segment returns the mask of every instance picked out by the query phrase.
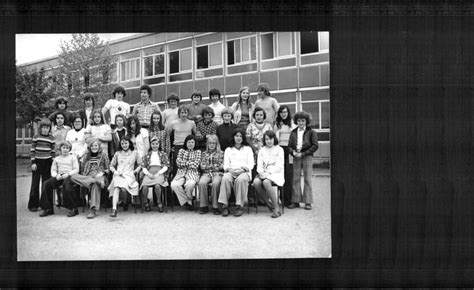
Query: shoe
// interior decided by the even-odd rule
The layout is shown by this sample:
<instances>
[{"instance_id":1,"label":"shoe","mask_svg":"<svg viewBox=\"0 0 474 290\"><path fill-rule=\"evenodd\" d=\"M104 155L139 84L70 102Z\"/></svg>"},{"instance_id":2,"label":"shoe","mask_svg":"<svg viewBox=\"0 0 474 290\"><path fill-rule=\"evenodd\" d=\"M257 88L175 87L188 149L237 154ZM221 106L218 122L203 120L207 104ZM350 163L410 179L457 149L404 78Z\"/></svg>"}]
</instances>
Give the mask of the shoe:
<instances>
[{"instance_id":1,"label":"shoe","mask_svg":"<svg viewBox=\"0 0 474 290\"><path fill-rule=\"evenodd\" d=\"M95 208L91 208L93 209L90 209L88 216L87 214L87 219L92 219L96 216L96 212Z\"/></svg>"},{"instance_id":2,"label":"shoe","mask_svg":"<svg viewBox=\"0 0 474 290\"><path fill-rule=\"evenodd\" d=\"M54 213L54 211L50 209L48 209L44 210L39 216L41 217L50 216L48 215L53 215Z\"/></svg>"},{"instance_id":3,"label":"shoe","mask_svg":"<svg viewBox=\"0 0 474 290\"><path fill-rule=\"evenodd\" d=\"M205 214L209 212L209 211L208 207L200 207L199 209L199 213L201 214Z\"/></svg>"},{"instance_id":4,"label":"shoe","mask_svg":"<svg viewBox=\"0 0 474 290\"><path fill-rule=\"evenodd\" d=\"M299 208L299 206L300 208L299 203L292 203L288 206L286 206L290 209Z\"/></svg>"},{"instance_id":5,"label":"shoe","mask_svg":"<svg viewBox=\"0 0 474 290\"><path fill-rule=\"evenodd\" d=\"M160 204L162 203L158 204L158 211L160 212L164 212L164 209L162 204Z\"/></svg>"},{"instance_id":6,"label":"shoe","mask_svg":"<svg viewBox=\"0 0 474 290\"><path fill-rule=\"evenodd\" d=\"M224 216L224 217L229 215L229 209L226 207L225 206L222 210L222 216Z\"/></svg>"},{"instance_id":7,"label":"shoe","mask_svg":"<svg viewBox=\"0 0 474 290\"><path fill-rule=\"evenodd\" d=\"M281 216L281 212L279 211L274 211L272 215L270 216L273 218L277 218Z\"/></svg>"},{"instance_id":8,"label":"shoe","mask_svg":"<svg viewBox=\"0 0 474 290\"><path fill-rule=\"evenodd\" d=\"M77 208L74 209L73 209L68 213L67 217L73 217L79 214L79 212Z\"/></svg>"},{"instance_id":9,"label":"shoe","mask_svg":"<svg viewBox=\"0 0 474 290\"><path fill-rule=\"evenodd\" d=\"M266 204L267 208L271 211L269 212L272 212L274 211L274 207L269 203Z\"/></svg>"},{"instance_id":10,"label":"shoe","mask_svg":"<svg viewBox=\"0 0 474 290\"><path fill-rule=\"evenodd\" d=\"M117 210L116 209L112 209L111 214L109 216L114 218L117 217Z\"/></svg>"},{"instance_id":11,"label":"shoe","mask_svg":"<svg viewBox=\"0 0 474 290\"><path fill-rule=\"evenodd\" d=\"M236 217L240 217L242 214L242 210L241 206L237 206L235 210L234 216Z\"/></svg>"},{"instance_id":12,"label":"shoe","mask_svg":"<svg viewBox=\"0 0 474 290\"><path fill-rule=\"evenodd\" d=\"M217 208L213 208L213 211L214 215L219 215L220 213L219 209Z\"/></svg>"},{"instance_id":13,"label":"shoe","mask_svg":"<svg viewBox=\"0 0 474 290\"><path fill-rule=\"evenodd\" d=\"M305 204L305 210L311 210L312 208L311 204Z\"/></svg>"},{"instance_id":14,"label":"shoe","mask_svg":"<svg viewBox=\"0 0 474 290\"><path fill-rule=\"evenodd\" d=\"M148 202L145 206L145 211L150 212L151 210L150 204Z\"/></svg>"},{"instance_id":15,"label":"shoe","mask_svg":"<svg viewBox=\"0 0 474 290\"><path fill-rule=\"evenodd\" d=\"M37 212L38 210L37 206L36 208L29 208L29 211L32 212Z\"/></svg>"},{"instance_id":16,"label":"shoe","mask_svg":"<svg viewBox=\"0 0 474 290\"><path fill-rule=\"evenodd\" d=\"M185 210L189 211L193 211L194 210L193 206L188 203L185 203L183 206Z\"/></svg>"},{"instance_id":17,"label":"shoe","mask_svg":"<svg viewBox=\"0 0 474 290\"><path fill-rule=\"evenodd\" d=\"M124 211L128 211L129 204L128 203L124 203L123 205L123 209Z\"/></svg>"}]
</instances>

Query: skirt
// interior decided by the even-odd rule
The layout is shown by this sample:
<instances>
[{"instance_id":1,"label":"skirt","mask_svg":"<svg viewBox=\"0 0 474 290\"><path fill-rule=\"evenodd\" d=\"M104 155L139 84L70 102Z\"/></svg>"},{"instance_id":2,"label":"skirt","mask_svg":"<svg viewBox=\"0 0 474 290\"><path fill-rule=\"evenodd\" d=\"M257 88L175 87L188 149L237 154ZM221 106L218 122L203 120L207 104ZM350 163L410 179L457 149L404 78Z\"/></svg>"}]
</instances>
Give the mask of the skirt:
<instances>
[{"instance_id":1,"label":"skirt","mask_svg":"<svg viewBox=\"0 0 474 290\"><path fill-rule=\"evenodd\" d=\"M162 166L151 166L149 170L150 174L154 175L154 178L149 178L149 177L145 175L144 177L140 189L144 186L153 186L158 184L164 187L168 187L168 182L165 178L163 174L158 174L159 170L161 170Z\"/></svg>"}]
</instances>

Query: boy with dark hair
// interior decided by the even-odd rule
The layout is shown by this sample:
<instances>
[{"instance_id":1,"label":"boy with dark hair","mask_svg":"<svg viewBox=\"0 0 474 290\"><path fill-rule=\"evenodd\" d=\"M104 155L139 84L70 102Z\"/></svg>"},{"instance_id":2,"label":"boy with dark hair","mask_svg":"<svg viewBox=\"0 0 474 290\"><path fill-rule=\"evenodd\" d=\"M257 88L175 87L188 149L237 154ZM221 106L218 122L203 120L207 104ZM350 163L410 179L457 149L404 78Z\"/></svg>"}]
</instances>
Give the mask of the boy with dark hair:
<instances>
[{"instance_id":1,"label":"boy with dark hair","mask_svg":"<svg viewBox=\"0 0 474 290\"><path fill-rule=\"evenodd\" d=\"M101 111L104 116L108 111L110 115L110 120L108 123L113 130L116 127L115 122L115 116L119 114L123 114L127 117L130 113L130 105L122 99L126 96L126 92L124 88L120 86L117 86L112 93L114 99L109 99L104 106Z\"/></svg>"},{"instance_id":2,"label":"boy with dark hair","mask_svg":"<svg viewBox=\"0 0 474 290\"><path fill-rule=\"evenodd\" d=\"M62 113L64 117L64 125L71 127L72 125L72 119L73 115L71 111L67 111L67 106L68 102L66 98L62 97L58 97L55 103L55 107L56 109L53 113L49 115L49 120L53 123L51 124L56 125L56 116L58 113Z\"/></svg>"},{"instance_id":3,"label":"boy with dark hair","mask_svg":"<svg viewBox=\"0 0 474 290\"><path fill-rule=\"evenodd\" d=\"M195 122L196 124L202 120L202 110L207 106L202 103L202 94L199 92L193 92L191 96L191 103L187 105L188 111L188 119L189 119Z\"/></svg>"},{"instance_id":4,"label":"boy with dark hair","mask_svg":"<svg viewBox=\"0 0 474 290\"><path fill-rule=\"evenodd\" d=\"M149 128L151 115L155 111L161 112L158 105L154 104L150 101L152 90L148 85L142 85L140 88L140 92L141 102L134 106L132 113L132 115L136 115L138 117L141 127L147 129Z\"/></svg>"},{"instance_id":5,"label":"boy with dark hair","mask_svg":"<svg viewBox=\"0 0 474 290\"><path fill-rule=\"evenodd\" d=\"M163 125L168 129L172 121L177 119L179 118L178 111L179 102L180 100L178 96L174 93L170 93L170 94L167 99L168 107L168 108L163 111L162 114L163 121Z\"/></svg>"}]
</instances>

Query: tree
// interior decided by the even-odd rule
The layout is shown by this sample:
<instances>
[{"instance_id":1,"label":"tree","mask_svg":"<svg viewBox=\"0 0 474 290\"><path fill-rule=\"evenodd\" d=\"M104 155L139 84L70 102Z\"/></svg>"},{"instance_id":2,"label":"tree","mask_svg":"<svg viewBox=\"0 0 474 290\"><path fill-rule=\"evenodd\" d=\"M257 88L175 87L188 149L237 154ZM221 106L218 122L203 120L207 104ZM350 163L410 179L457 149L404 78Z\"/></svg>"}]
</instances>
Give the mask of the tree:
<instances>
[{"instance_id":1,"label":"tree","mask_svg":"<svg viewBox=\"0 0 474 290\"><path fill-rule=\"evenodd\" d=\"M61 75L62 83L56 87L58 94L66 95L72 97L69 101L69 109L76 110L82 107L82 98L78 98L82 93L89 92L96 93L96 105L103 105L110 96L112 84L110 84L111 76L114 68L115 58L111 53L109 45L99 38L98 34L73 34L71 41L61 41L58 59L60 66L59 72Z\"/></svg>"},{"instance_id":2,"label":"tree","mask_svg":"<svg viewBox=\"0 0 474 290\"><path fill-rule=\"evenodd\" d=\"M30 124L37 118L43 114L48 114L50 110L46 105L47 102L52 96L48 89L49 85L49 80L45 77L45 73L44 69L29 71L19 68L16 71L16 117L17 127L30 123Z\"/></svg>"}]
</instances>

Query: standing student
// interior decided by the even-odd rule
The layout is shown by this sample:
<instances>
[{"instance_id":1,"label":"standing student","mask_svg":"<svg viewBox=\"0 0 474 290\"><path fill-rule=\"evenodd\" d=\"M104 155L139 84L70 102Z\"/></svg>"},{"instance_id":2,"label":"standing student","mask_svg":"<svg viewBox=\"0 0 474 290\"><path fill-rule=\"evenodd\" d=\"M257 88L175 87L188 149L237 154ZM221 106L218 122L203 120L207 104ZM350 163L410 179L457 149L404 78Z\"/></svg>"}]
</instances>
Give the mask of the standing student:
<instances>
[{"instance_id":1,"label":"standing student","mask_svg":"<svg viewBox=\"0 0 474 290\"><path fill-rule=\"evenodd\" d=\"M124 88L120 86L117 86L112 93L113 99L106 100L107 101L102 109L102 113L105 117L105 115L108 111L110 115L110 127L114 130L116 126L115 121L115 115L122 114L126 116L130 114L130 105L122 99L126 96L126 92Z\"/></svg>"},{"instance_id":2,"label":"standing student","mask_svg":"<svg viewBox=\"0 0 474 290\"><path fill-rule=\"evenodd\" d=\"M247 144L243 131L239 128L233 132L231 147L230 147L225 150L224 157L224 174L222 179L218 201L222 209L222 216L229 216L228 201L233 187L236 201L236 208L234 216L238 217L242 215L242 208L247 201L248 185L251 180L251 173L255 164L252 149Z\"/></svg>"},{"instance_id":3,"label":"standing student","mask_svg":"<svg viewBox=\"0 0 474 290\"><path fill-rule=\"evenodd\" d=\"M70 210L67 217L73 217L79 213L77 207L79 202L79 198L73 194L75 191L72 186L71 176L79 172L79 164L76 156L69 154L71 149L71 144L66 141L62 141L59 146L60 155L54 158L51 168L51 177L43 186L41 201L41 207L43 210L39 217L43 217L54 214L53 198L54 190L63 184L63 193L65 206Z\"/></svg>"},{"instance_id":4,"label":"standing student","mask_svg":"<svg viewBox=\"0 0 474 290\"><path fill-rule=\"evenodd\" d=\"M160 146L159 139L154 135L150 140L151 146L150 150L144 158L143 161L143 169L144 177L141 184L141 205L146 211L150 211L151 207L148 198L149 187L153 187L157 196L158 206L159 212L163 212L162 198L161 195L162 194L161 187L168 187L168 177L167 173L169 168L169 159L168 155Z\"/></svg>"},{"instance_id":5,"label":"standing student","mask_svg":"<svg viewBox=\"0 0 474 290\"><path fill-rule=\"evenodd\" d=\"M216 133L217 124L213 121L214 113L214 112L211 108L207 107L205 107L202 111L203 120L196 125L197 129L196 131L197 149L201 150L203 151L206 147L206 137L209 135L215 135Z\"/></svg>"},{"instance_id":6,"label":"standing student","mask_svg":"<svg viewBox=\"0 0 474 290\"><path fill-rule=\"evenodd\" d=\"M136 151L137 151L138 157L141 162L144 155L148 152L150 145L149 146L148 130L141 127L137 116L131 115L127 120L127 135L130 139L133 144Z\"/></svg>"},{"instance_id":7,"label":"standing student","mask_svg":"<svg viewBox=\"0 0 474 290\"><path fill-rule=\"evenodd\" d=\"M184 148L180 149L176 158L177 170L176 174L171 183L171 188L177 195L180 205L184 207L185 209L190 211L194 210L192 204L192 191L194 190L195 186L199 180L199 171L198 171L201 160L201 150L195 150L196 140L193 135L188 135L185 139L184 144Z\"/></svg>"},{"instance_id":8,"label":"standing student","mask_svg":"<svg viewBox=\"0 0 474 290\"><path fill-rule=\"evenodd\" d=\"M120 142L120 150L116 152L110 164L110 170L113 174L113 178L108 188L109 192L109 197L112 197L112 210L110 217L117 218L117 206L120 200L127 203L129 193L132 197L138 196L138 183L135 176L141 169L139 162L137 151L134 150L133 144L128 136L124 136Z\"/></svg>"},{"instance_id":9,"label":"standing student","mask_svg":"<svg viewBox=\"0 0 474 290\"><path fill-rule=\"evenodd\" d=\"M296 126L293 122L290 110L288 106L282 104L278 111L274 129L276 136L279 141L279 146L283 148L284 153L284 157L285 169L284 167L285 183L283 188L284 198L284 206L288 206L291 204L292 188L293 170L292 165L289 160L289 151L288 144L290 135L292 130L296 128Z\"/></svg>"},{"instance_id":10,"label":"standing student","mask_svg":"<svg viewBox=\"0 0 474 290\"><path fill-rule=\"evenodd\" d=\"M87 217L89 219L93 219L96 215L96 210L100 210L101 189L102 189L108 186L108 181L107 176L110 170L109 167L109 160L107 152L102 151L99 140L96 138L89 139L88 150L81 162L81 173L72 175L70 180L74 183L90 189L90 206L89 213Z\"/></svg>"},{"instance_id":11,"label":"standing student","mask_svg":"<svg viewBox=\"0 0 474 290\"><path fill-rule=\"evenodd\" d=\"M90 119L91 119L90 116L95 106L95 101L92 93L86 93L84 96L84 108L79 110L79 116L81 117L82 123L84 128L86 128L89 123Z\"/></svg>"},{"instance_id":12,"label":"standing student","mask_svg":"<svg viewBox=\"0 0 474 290\"><path fill-rule=\"evenodd\" d=\"M55 141L56 148L60 149L59 148L59 145L65 140L67 133L72 128L69 126L64 124L66 118L64 113L62 112L57 112L55 116L55 125L52 126L51 133ZM60 151L58 150L57 149L56 155L60 155Z\"/></svg>"},{"instance_id":13,"label":"standing student","mask_svg":"<svg viewBox=\"0 0 474 290\"><path fill-rule=\"evenodd\" d=\"M187 105L188 111L188 119L189 119L195 122L196 124L202 120L202 110L207 106L202 103L202 94L199 92L193 92L191 96L191 103Z\"/></svg>"},{"instance_id":14,"label":"standing student","mask_svg":"<svg viewBox=\"0 0 474 290\"><path fill-rule=\"evenodd\" d=\"M141 127L145 129L148 129L150 123L150 119L151 115L154 111L160 111L158 105L152 103L150 100L152 92L151 88L147 85L142 85L140 88L140 93L141 101L133 108L132 115L137 116Z\"/></svg>"},{"instance_id":15,"label":"standing student","mask_svg":"<svg viewBox=\"0 0 474 290\"><path fill-rule=\"evenodd\" d=\"M110 159L114 156L116 152L120 150L120 140L121 140L123 136L127 135L126 122L127 124L125 115L121 114L117 114L115 117L115 123L116 127L112 130L111 136L112 138L110 143L109 144L109 159Z\"/></svg>"},{"instance_id":16,"label":"standing student","mask_svg":"<svg viewBox=\"0 0 474 290\"><path fill-rule=\"evenodd\" d=\"M179 117L178 108L180 99L179 98L175 93L170 93L170 94L167 99L168 106L169 107L162 112L163 121L163 125L164 125L166 129L168 129L172 121L179 119Z\"/></svg>"},{"instance_id":17,"label":"standing student","mask_svg":"<svg viewBox=\"0 0 474 290\"><path fill-rule=\"evenodd\" d=\"M262 195L272 213L272 218L278 218L281 214L279 208L278 199L277 186L281 186L285 183L284 174L284 154L283 149L278 145L278 139L273 131L266 131L264 134L264 138L265 146L261 148L258 154L257 165L257 172L258 174L253 181L253 185L258 193ZM267 203L270 198L271 203Z\"/></svg>"},{"instance_id":18,"label":"standing student","mask_svg":"<svg viewBox=\"0 0 474 290\"><path fill-rule=\"evenodd\" d=\"M58 113L62 113L64 118L63 124L69 127L73 126L72 125L72 112L71 112L67 110L68 102L65 97L58 97L55 103L55 108L56 110L51 114L50 114L49 118L53 125L57 125L56 121L56 117Z\"/></svg>"},{"instance_id":19,"label":"standing student","mask_svg":"<svg viewBox=\"0 0 474 290\"><path fill-rule=\"evenodd\" d=\"M223 163L224 155L220 148L218 139L216 135L207 135L206 150L202 154L200 167L202 171L202 174L199 181L200 205L199 213L204 214L208 212L209 199L208 194L208 184L211 183L211 195L213 212L216 215L220 214L218 206L218 200L221 181L223 174Z\"/></svg>"},{"instance_id":20,"label":"standing student","mask_svg":"<svg viewBox=\"0 0 474 290\"><path fill-rule=\"evenodd\" d=\"M246 132L246 136L248 141L254 152L255 158L255 162L256 162L259 150L263 145L263 134L267 131L272 129L272 125L268 122L266 122L266 113L263 108L256 107L253 113L253 120L248 126Z\"/></svg>"},{"instance_id":21,"label":"standing student","mask_svg":"<svg viewBox=\"0 0 474 290\"><path fill-rule=\"evenodd\" d=\"M179 150L184 147L184 141L187 135L196 135L196 124L192 121L188 119L188 108L183 105L179 107L178 113L180 117L179 119L172 121L172 122L169 128L170 132L170 138L172 141L172 154L171 158L172 170L172 178L175 174L177 169L176 160Z\"/></svg>"},{"instance_id":22,"label":"standing student","mask_svg":"<svg viewBox=\"0 0 474 290\"><path fill-rule=\"evenodd\" d=\"M260 107L264 109L266 113L266 120L273 126L274 122L276 118L278 109L279 109L279 105L276 99L272 97L267 83L263 83L259 84L257 89L258 97L259 97L255 103L255 107Z\"/></svg>"},{"instance_id":23,"label":"standing student","mask_svg":"<svg viewBox=\"0 0 474 290\"><path fill-rule=\"evenodd\" d=\"M38 134L34 135L32 141L30 152L31 159L32 179L28 205L28 209L34 213L38 210L40 198L40 180L44 187L44 183L51 178L51 167L53 159L55 156L55 145L54 138L50 135L51 126L51 122L46 118L40 122L38 128Z\"/></svg>"},{"instance_id":24,"label":"standing student","mask_svg":"<svg viewBox=\"0 0 474 290\"><path fill-rule=\"evenodd\" d=\"M232 104L231 108L234 112L234 117L233 122L245 131L248 125L252 120L253 111L255 107L251 102L250 97L250 88L247 86L245 86L240 89L239 94L238 101Z\"/></svg>"},{"instance_id":25,"label":"standing student","mask_svg":"<svg viewBox=\"0 0 474 290\"><path fill-rule=\"evenodd\" d=\"M162 114L158 111L156 111L152 113L150 120L150 126L148 130L148 134L150 142L151 144L151 139L155 137L156 137L159 143L160 150L163 151L169 156L171 148L170 139L168 131L167 131L162 123Z\"/></svg>"},{"instance_id":26,"label":"standing student","mask_svg":"<svg viewBox=\"0 0 474 290\"><path fill-rule=\"evenodd\" d=\"M89 139L94 138L98 138L101 143L101 147L103 152L108 152L108 144L112 139L111 133L111 129L109 125L105 124L104 120L103 115L99 109L95 109L91 114L91 118L90 123L86 128L85 133L86 142L89 142Z\"/></svg>"},{"instance_id":27,"label":"standing student","mask_svg":"<svg viewBox=\"0 0 474 290\"><path fill-rule=\"evenodd\" d=\"M223 121L223 124L219 125L216 129L216 134L219 140L219 143L222 151L225 151L230 145L232 139L233 131L239 127L231 121L234 119L233 110L229 108L225 108L221 113Z\"/></svg>"},{"instance_id":28,"label":"standing student","mask_svg":"<svg viewBox=\"0 0 474 290\"><path fill-rule=\"evenodd\" d=\"M73 129L72 129L67 132L65 140L71 143L72 146L71 153L72 154L76 155L79 160L87 151L87 144L85 140L85 128L83 127L83 123L82 118L78 115L76 115L73 119Z\"/></svg>"},{"instance_id":29,"label":"standing student","mask_svg":"<svg viewBox=\"0 0 474 290\"><path fill-rule=\"evenodd\" d=\"M294 120L298 127L291 131L289 142L289 152L293 157L293 187L292 204L288 208L292 209L299 206L299 203L304 202L306 210L311 210L311 204L313 200L312 193L312 176L313 155L318 148L317 134L308 126L311 122L309 114L303 111L295 113ZM304 179L304 185L303 196L301 193L301 171L303 171Z\"/></svg>"},{"instance_id":30,"label":"standing student","mask_svg":"<svg viewBox=\"0 0 474 290\"><path fill-rule=\"evenodd\" d=\"M217 125L221 125L223 122L221 115L222 110L226 108L225 107L220 101L221 97L221 92L217 89L214 88L209 91L209 97L211 101L211 103L208 107L212 109L214 112L213 120Z\"/></svg>"}]
</instances>

